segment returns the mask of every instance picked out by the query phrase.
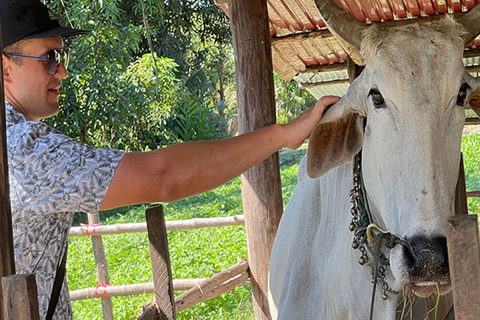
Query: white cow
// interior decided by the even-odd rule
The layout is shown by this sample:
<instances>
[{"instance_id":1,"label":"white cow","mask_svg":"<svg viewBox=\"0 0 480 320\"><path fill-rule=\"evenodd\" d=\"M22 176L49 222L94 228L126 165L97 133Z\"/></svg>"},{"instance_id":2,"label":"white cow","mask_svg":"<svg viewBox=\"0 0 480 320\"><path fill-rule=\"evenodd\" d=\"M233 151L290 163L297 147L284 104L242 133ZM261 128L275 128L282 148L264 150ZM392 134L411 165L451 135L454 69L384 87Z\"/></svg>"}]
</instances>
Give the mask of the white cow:
<instances>
[{"instance_id":1,"label":"white cow","mask_svg":"<svg viewBox=\"0 0 480 320\"><path fill-rule=\"evenodd\" d=\"M388 28L381 25L373 25L362 31L362 35L349 34L347 41L361 38L359 56L365 63L365 68L338 103L331 107L311 135L307 155L307 174L301 178L281 220L271 255L269 277L269 301L272 318L280 320L370 320L373 285L372 280L372 253L364 245L366 264L362 267L358 262L362 252L351 247L359 227L355 225L353 234L348 228L352 220L350 191L352 187L352 158L362 148L362 177L372 221L380 227L370 229L373 237L381 235L379 229L391 231L395 236L381 238L393 241L389 248L382 239L381 249L390 265L383 263L385 271L378 273L373 309L373 319L399 320L403 309L405 319L434 319L434 301L437 290L444 296L437 310L439 319L444 319L451 305L450 288L446 250L446 221L454 214L456 185L458 180L462 131L466 107L480 108L480 80L475 79L466 72L462 62L465 43L473 40L480 31L480 5L456 22L448 16L425 25L413 24ZM345 22L334 21L328 10L338 10L317 2L331 30L339 35L348 28ZM402 308L403 293L408 295L407 306ZM354 29L364 28L355 21Z\"/></svg>"}]
</instances>

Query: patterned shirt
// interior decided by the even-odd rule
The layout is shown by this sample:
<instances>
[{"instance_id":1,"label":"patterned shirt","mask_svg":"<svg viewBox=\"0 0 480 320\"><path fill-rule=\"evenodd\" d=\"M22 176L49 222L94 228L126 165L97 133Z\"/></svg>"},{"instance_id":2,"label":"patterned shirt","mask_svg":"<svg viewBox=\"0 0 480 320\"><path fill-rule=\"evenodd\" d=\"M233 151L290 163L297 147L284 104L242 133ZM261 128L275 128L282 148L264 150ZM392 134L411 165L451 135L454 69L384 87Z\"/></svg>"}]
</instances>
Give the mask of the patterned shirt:
<instances>
[{"instance_id":1,"label":"patterned shirt","mask_svg":"<svg viewBox=\"0 0 480 320\"><path fill-rule=\"evenodd\" d=\"M74 212L98 213L116 169L123 155L119 150L95 148L77 142L39 121L29 121L10 104L6 102L8 161L16 269L17 273L35 273L38 289L40 318L45 319L56 273L67 244L69 230L72 224ZM64 280L60 298L53 319L63 320L72 318L69 295L66 280Z\"/></svg>"}]
</instances>

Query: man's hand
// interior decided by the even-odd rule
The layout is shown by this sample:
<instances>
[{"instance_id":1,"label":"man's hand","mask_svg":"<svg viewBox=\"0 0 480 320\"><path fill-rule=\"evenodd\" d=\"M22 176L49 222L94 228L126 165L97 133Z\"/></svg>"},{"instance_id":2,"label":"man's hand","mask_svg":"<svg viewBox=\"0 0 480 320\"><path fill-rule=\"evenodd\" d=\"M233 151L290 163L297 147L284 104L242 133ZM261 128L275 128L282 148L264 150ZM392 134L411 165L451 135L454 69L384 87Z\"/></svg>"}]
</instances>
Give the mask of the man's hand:
<instances>
[{"instance_id":1,"label":"man's hand","mask_svg":"<svg viewBox=\"0 0 480 320\"><path fill-rule=\"evenodd\" d=\"M317 125L321 118L326 108L331 105L334 104L340 100L340 97L334 96L325 96L320 98L314 107L312 107L305 111L297 117L287 124L283 126L286 132L285 135L285 142L284 147L291 149L296 149L301 146L308 137L312 130Z\"/></svg>"}]
</instances>

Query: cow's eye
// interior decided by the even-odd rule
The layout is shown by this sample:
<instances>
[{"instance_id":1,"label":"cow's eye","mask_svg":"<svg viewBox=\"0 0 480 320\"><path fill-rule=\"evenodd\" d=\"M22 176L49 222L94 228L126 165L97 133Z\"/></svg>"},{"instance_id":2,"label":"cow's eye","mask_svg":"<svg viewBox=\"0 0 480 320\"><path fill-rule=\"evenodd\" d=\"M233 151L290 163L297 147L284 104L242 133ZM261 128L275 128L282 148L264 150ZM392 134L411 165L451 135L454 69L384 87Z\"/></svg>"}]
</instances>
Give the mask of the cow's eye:
<instances>
[{"instance_id":1,"label":"cow's eye","mask_svg":"<svg viewBox=\"0 0 480 320\"><path fill-rule=\"evenodd\" d=\"M378 89L371 89L368 95L369 96L371 96L375 107L378 108L382 108L386 107L385 102L385 101L382 95L379 91Z\"/></svg>"},{"instance_id":2,"label":"cow's eye","mask_svg":"<svg viewBox=\"0 0 480 320\"><path fill-rule=\"evenodd\" d=\"M463 83L461 87L458 94L457 99L457 105L460 106L464 106L466 97L467 96L467 92L470 87L467 83Z\"/></svg>"}]
</instances>

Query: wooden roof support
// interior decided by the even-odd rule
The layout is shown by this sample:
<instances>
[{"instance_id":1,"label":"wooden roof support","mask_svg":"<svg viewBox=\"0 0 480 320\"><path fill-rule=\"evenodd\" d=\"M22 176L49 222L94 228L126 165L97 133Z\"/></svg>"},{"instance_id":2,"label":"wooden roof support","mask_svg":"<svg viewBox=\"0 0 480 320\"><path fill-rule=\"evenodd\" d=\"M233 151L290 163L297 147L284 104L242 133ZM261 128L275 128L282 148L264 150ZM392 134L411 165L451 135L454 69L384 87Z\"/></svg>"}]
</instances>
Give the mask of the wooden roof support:
<instances>
[{"instance_id":1,"label":"wooden roof support","mask_svg":"<svg viewBox=\"0 0 480 320\"><path fill-rule=\"evenodd\" d=\"M244 133L265 127L276 122L271 41L269 30L266 0L230 0L231 24L235 61L239 132ZM283 210L278 152L242 175L242 194L246 225L253 300L255 316L256 320L271 319L268 307L267 290L268 266L273 242Z\"/></svg>"},{"instance_id":2,"label":"wooden roof support","mask_svg":"<svg viewBox=\"0 0 480 320\"><path fill-rule=\"evenodd\" d=\"M347 70L347 64L345 63L337 63L335 64L316 65L310 66L306 66L306 69L305 73L324 72L330 72ZM480 57L480 49L476 50L465 50L464 54L464 58L467 58ZM467 66L466 69L469 72L480 72L480 65L478 66ZM328 84L328 82L324 83Z\"/></svg>"}]
</instances>

